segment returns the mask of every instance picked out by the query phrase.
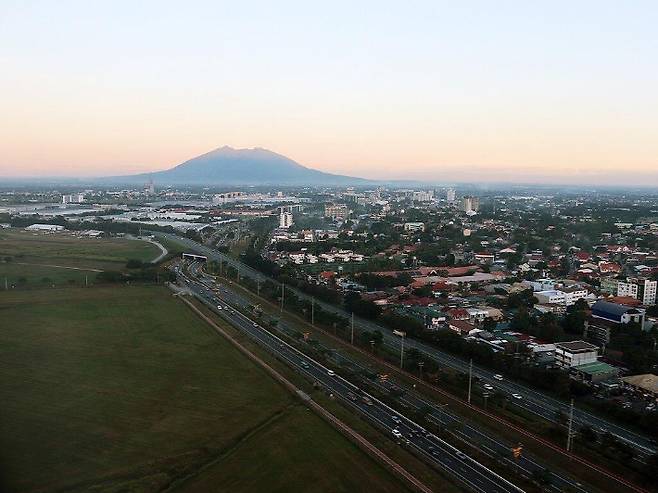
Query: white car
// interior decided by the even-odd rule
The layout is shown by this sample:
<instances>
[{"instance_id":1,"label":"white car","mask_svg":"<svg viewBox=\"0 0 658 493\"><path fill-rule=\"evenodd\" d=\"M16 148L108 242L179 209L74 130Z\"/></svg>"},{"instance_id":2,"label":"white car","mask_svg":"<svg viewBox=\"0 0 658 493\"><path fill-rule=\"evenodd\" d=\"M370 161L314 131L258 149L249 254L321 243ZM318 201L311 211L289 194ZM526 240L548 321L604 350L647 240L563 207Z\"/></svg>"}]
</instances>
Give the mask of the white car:
<instances>
[{"instance_id":1,"label":"white car","mask_svg":"<svg viewBox=\"0 0 658 493\"><path fill-rule=\"evenodd\" d=\"M327 375L331 376L335 376L335 372L332 370L328 370L327 373Z\"/></svg>"},{"instance_id":2,"label":"white car","mask_svg":"<svg viewBox=\"0 0 658 493\"><path fill-rule=\"evenodd\" d=\"M494 388L491 384L485 383L483 386L484 389L489 391L493 391L494 389Z\"/></svg>"},{"instance_id":3,"label":"white car","mask_svg":"<svg viewBox=\"0 0 658 493\"><path fill-rule=\"evenodd\" d=\"M399 439L400 438L402 437L402 433L398 430L397 429L393 429L392 432L393 436L394 436Z\"/></svg>"},{"instance_id":4,"label":"white car","mask_svg":"<svg viewBox=\"0 0 658 493\"><path fill-rule=\"evenodd\" d=\"M503 376L499 374L496 374L492 377L495 379L499 381L502 381L503 380Z\"/></svg>"},{"instance_id":5,"label":"white car","mask_svg":"<svg viewBox=\"0 0 658 493\"><path fill-rule=\"evenodd\" d=\"M521 395L517 393L514 393L510 395L515 399L520 400L522 399L522 396Z\"/></svg>"},{"instance_id":6,"label":"white car","mask_svg":"<svg viewBox=\"0 0 658 493\"><path fill-rule=\"evenodd\" d=\"M220 305L218 305L217 308L218 310L222 310L222 306Z\"/></svg>"}]
</instances>

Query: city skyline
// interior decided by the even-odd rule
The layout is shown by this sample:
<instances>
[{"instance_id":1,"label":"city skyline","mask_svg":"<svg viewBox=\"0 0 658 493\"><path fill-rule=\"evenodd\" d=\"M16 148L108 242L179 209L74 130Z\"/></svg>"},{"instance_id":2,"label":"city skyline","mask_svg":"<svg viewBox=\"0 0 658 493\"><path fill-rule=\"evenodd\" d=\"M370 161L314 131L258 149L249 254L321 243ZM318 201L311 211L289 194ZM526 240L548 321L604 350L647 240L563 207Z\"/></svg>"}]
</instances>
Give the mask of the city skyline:
<instances>
[{"instance_id":1,"label":"city skyline","mask_svg":"<svg viewBox=\"0 0 658 493\"><path fill-rule=\"evenodd\" d=\"M557 3L545 6L510 3L499 7L476 1L466 6L419 2L410 7L374 3L351 6L340 2L322 11L304 4L234 6L197 1L195 9L181 11L173 4L90 6L78 1L54 5L22 3L7 4L0 19L0 58L7 69L0 82L4 117L0 123L0 177L94 177L164 170L224 144L239 148L264 147L317 170L380 180L402 179L459 182L587 183L597 185L650 185L658 182L657 161L658 97L653 89L658 81L658 69L653 61L658 38L654 30L658 9L649 2L620 7L610 2Z\"/></svg>"}]
</instances>

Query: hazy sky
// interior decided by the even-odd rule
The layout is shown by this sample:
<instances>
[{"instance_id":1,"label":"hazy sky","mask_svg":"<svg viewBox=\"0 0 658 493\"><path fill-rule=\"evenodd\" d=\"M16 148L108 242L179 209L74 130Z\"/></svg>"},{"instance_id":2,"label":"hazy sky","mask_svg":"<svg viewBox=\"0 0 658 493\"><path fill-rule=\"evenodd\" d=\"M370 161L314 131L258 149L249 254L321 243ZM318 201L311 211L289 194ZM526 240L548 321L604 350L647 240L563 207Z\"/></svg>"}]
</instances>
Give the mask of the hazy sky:
<instances>
[{"instance_id":1,"label":"hazy sky","mask_svg":"<svg viewBox=\"0 0 658 493\"><path fill-rule=\"evenodd\" d=\"M0 176L70 175L75 176L114 174L162 169L220 146L265 147L322 170L376 178L425 178L438 180L525 181L658 184L658 1L581 1L346 1L313 2L132 1L0 0Z\"/></svg>"}]
</instances>

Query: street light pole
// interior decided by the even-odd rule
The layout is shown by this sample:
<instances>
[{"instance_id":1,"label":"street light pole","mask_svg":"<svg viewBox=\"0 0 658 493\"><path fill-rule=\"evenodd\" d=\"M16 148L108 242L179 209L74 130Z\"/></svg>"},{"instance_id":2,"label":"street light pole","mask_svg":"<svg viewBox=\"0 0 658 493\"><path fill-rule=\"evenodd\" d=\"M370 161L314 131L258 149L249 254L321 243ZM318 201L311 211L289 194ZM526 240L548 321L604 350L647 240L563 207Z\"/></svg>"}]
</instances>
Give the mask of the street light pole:
<instances>
[{"instance_id":1,"label":"street light pole","mask_svg":"<svg viewBox=\"0 0 658 493\"><path fill-rule=\"evenodd\" d=\"M352 312L351 315L351 344L354 345L354 312Z\"/></svg>"},{"instance_id":2,"label":"street light pole","mask_svg":"<svg viewBox=\"0 0 658 493\"><path fill-rule=\"evenodd\" d=\"M401 338L401 344L400 363L400 368L403 369L404 353L404 341L405 335L404 332Z\"/></svg>"},{"instance_id":3,"label":"street light pole","mask_svg":"<svg viewBox=\"0 0 658 493\"><path fill-rule=\"evenodd\" d=\"M468 402L470 405L471 401L472 379L472 359L470 359L469 364L468 386Z\"/></svg>"},{"instance_id":4,"label":"street light pole","mask_svg":"<svg viewBox=\"0 0 658 493\"><path fill-rule=\"evenodd\" d=\"M314 298L312 298L311 315L311 323L313 327L314 325Z\"/></svg>"},{"instance_id":5,"label":"street light pole","mask_svg":"<svg viewBox=\"0 0 658 493\"><path fill-rule=\"evenodd\" d=\"M572 397L570 404L569 420L568 425L567 447L566 448L568 452L570 452L572 447L572 438L573 416L574 404L574 400Z\"/></svg>"},{"instance_id":6,"label":"street light pole","mask_svg":"<svg viewBox=\"0 0 658 493\"><path fill-rule=\"evenodd\" d=\"M420 380L423 380L423 369L424 363L425 362L421 361L419 363L418 361L419 370L419 374Z\"/></svg>"}]
</instances>

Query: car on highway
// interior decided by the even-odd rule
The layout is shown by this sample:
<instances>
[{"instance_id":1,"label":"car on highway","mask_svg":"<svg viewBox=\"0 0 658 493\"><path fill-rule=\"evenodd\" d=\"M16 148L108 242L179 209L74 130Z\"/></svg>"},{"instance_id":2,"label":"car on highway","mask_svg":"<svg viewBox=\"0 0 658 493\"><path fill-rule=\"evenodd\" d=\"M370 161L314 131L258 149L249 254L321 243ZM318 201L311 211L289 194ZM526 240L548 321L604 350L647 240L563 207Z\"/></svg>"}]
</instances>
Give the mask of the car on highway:
<instances>
[{"instance_id":1,"label":"car on highway","mask_svg":"<svg viewBox=\"0 0 658 493\"><path fill-rule=\"evenodd\" d=\"M494 389L494 388L491 384L485 383L483 386L484 389L489 391L493 391Z\"/></svg>"},{"instance_id":2,"label":"car on highway","mask_svg":"<svg viewBox=\"0 0 658 493\"><path fill-rule=\"evenodd\" d=\"M401 421L397 416L393 415L392 417L391 415L391 420L396 423L399 424Z\"/></svg>"},{"instance_id":3,"label":"car on highway","mask_svg":"<svg viewBox=\"0 0 658 493\"><path fill-rule=\"evenodd\" d=\"M499 374L496 374L492 377L495 379L499 381L502 381L503 380L503 376Z\"/></svg>"},{"instance_id":4,"label":"car on highway","mask_svg":"<svg viewBox=\"0 0 658 493\"><path fill-rule=\"evenodd\" d=\"M222 306L221 305L217 305L217 309L220 310L222 310Z\"/></svg>"},{"instance_id":5,"label":"car on highway","mask_svg":"<svg viewBox=\"0 0 658 493\"><path fill-rule=\"evenodd\" d=\"M511 395L514 399L521 400L522 398L522 396L520 394L516 393L512 393Z\"/></svg>"},{"instance_id":6,"label":"car on highway","mask_svg":"<svg viewBox=\"0 0 658 493\"><path fill-rule=\"evenodd\" d=\"M368 406L372 406L373 404L372 400L367 396L363 396L362 401Z\"/></svg>"},{"instance_id":7,"label":"car on highway","mask_svg":"<svg viewBox=\"0 0 658 493\"><path fill-rule=\"evenodd\" d=\"M254 322L253 325L254 327L258 327L258 323Z\"/></svg>"},{"instance_id":8,"label":"car on highway","mask_svg":"<svg viewBox=\"0 0 658 493\"><path fill-rule=\"evenodd\" d=\"M301 365L304 369L308 369L309 368L309 364L305 361L301 361Z\"/></svg>"},{"instance_id":9,"label":"car on highway","mask_svg":"<svg viewBox=\"0 0 658 493\"><path fill-rule=\"evenodd\" d=\"M455 455L460 459L462 460L466 460L468 457L467 455L460 451L457 451Z\"/></svg>"},{"instance_id":10,"label":"car on highway","mask_svg":"<svg viewBox=\"0 0 658 493\"><path fill-rule=\"evenodd\" d=\"M336 375L334 371L332 370L328 370L327 373L327 375L331 376L335 376Z\"/></svg>"},{"instance_id":11,"label":"car on highway","mask_svg":"<svg viewBox=\"0 0 658 493\"><path fill-rule=\"evenodd\" d=\"M402 433L398 430L397 429L393 429L392 432L393 436L394 436L399 439L400 438L402 437Z\"/></svg>"}]
</instances>

